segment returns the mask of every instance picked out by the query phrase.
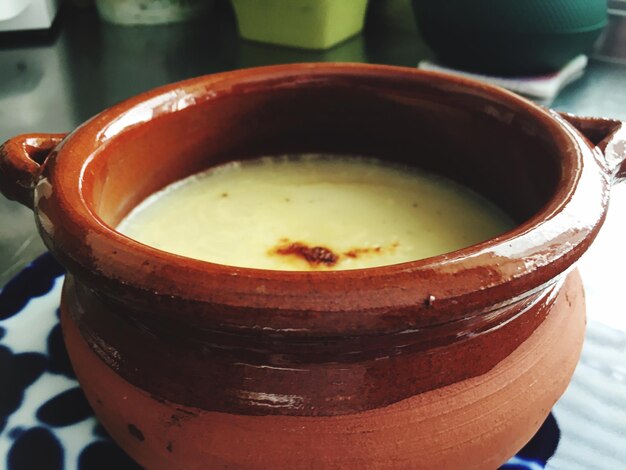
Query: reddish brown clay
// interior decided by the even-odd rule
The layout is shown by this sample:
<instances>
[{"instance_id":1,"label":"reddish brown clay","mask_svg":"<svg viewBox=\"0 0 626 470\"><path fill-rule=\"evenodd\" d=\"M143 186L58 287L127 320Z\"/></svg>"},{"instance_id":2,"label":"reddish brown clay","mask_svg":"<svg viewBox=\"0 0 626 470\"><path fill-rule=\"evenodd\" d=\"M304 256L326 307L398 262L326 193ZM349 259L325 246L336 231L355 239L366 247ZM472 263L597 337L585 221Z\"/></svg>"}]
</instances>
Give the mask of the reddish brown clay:
<instances>
[{"instance_id":1,"label":"reddish brown clay","mask_svg":"<svg viewBox=\"0 0 626 470\"><path fill-rule=\"evenodd\" d=\"M63 134L26 134L10 139L0 149L0 187L6 197L20 202L28 207L33 209L33 190L37 181L43 170L42 166L52 150L66 136Z\"/></svg>"},{"instance_id":2,"label":"reddish brown clay","mask_svg":"<svg viewBox=\"0 0 626 470\"><path fill-rule=\"evenodd\" d=\"M569 382L581 349L585 323L584 302L579 275L571 274L560 292L550 315L518 349L485 374L415 396L388 406L364 412L335 417L251 416L212 412L158 399L122 379L102 362L84 340L67 310L62 313L66 343L77 374L92 405L113 437L136 459L150 470L235 468L248 469L343 468L352 469L470 469L483 470L495 468L508 459L531 438Z\"/></svg>"},{"instance_id":3,"label":"reddish brown clay","mask_svg":"<svg viewBox=\"0 0 626 470\"><path fill-rule=\"evenodd\" d=\"M465 79L394 67L336 64L304 64L245 70L198 78L151 91L104 111L65 138L40 166L28 160L37 152L22 147L23 136L9 141L0 150L2 193L34 208L42 239L68 270L63 297L64 329L73 362L91 403L114 437L139 462L151 468L180 468L320 466L351 468L381 467L438 468L445 462L463 462L465 467L486 468L503 462L530 437L566 386L581 348L583 308L579 281L565 276L594 239L605 217L610 185L626 176L624 126L616 121L582 119L546 111L506 91ZM489 241L437 257L385 267L348 271L278 272L217 265L164 253L124 237L113 228L139 201L165 185L216 164L272 154L323 152L369 155L422 167L451 177L492 199L520 222L516 229Z\"/></svg>"}]
</instances>

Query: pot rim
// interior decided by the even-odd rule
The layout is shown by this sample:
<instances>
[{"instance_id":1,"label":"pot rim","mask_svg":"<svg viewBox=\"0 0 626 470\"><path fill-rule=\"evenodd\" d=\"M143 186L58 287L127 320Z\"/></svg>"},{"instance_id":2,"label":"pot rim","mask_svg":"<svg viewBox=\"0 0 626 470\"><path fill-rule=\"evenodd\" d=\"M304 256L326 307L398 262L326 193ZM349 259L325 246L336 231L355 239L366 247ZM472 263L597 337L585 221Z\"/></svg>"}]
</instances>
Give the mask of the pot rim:
<instances>
[{"instance_id":1,"label":"pot rim","mask_svg":"<svg viewBox=\"0 0 626 470\"><path fill-rule=\"evenodd\" d=\"M490 311L524 297L557 281L588 248L605 218L609 183L604 163L582 135L556 113L546 110L508 91L469 79L401 67L363 64L314 63L262 67L204 76L154 89L105 110L76 129L54 151L35 190L35 208L39 227L46 244L72 274L110 292L115 297L128 299L128 289L159 302L165 311L177 302L184 301L199 305L194 322L202 326L311 335L396 332L431 324L439 324ZM155 249L128 238L103 222L88 206L82 194L82 183L88 162L118 136L142 122L232 93L246 93L297 86L325 86L355 77L403 82L478 99L483 107L495 103L536 122L550 132L561 161L562 180L549 202L533 217L504 234L475 245L430 258L375 268L323 272L277 271L227 266L188 258ZM201 310L207 303L235 307L236 313L223 314ZM358 311L360 316L346 322L347 313ZM253 281L254 289L240 280Z\"/></svg>"}]
</instances>

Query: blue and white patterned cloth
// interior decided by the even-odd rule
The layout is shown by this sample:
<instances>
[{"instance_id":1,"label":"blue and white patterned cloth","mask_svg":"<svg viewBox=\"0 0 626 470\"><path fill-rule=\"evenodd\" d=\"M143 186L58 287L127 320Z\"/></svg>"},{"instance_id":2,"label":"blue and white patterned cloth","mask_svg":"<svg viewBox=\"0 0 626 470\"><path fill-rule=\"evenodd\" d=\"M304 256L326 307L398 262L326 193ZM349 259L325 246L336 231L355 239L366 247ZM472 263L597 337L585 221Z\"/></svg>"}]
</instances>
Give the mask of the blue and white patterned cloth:
<instances>
[{"instance_id":1,"label":"blue and white patterned cloth","mask_svg":"<svg viewBox=\"0 0 626 470\"><path fill-rule=\"evenodd\" d=\"M99 425L76 380L65 349L58 317L63 270L48 253L36 260L8 283L0 293L0 467L12 470L59 470L63 469L100 470L123 470L140 468L111 441L103 427Z\"/></svg>"},{"instance_id":2,"label":"blue and white patterned cloth","mask_svg":"<svg viewBox=\"0 0 626 470\"><path fill-rule=\"evenodd\" d=\"M140 468L113 443L97 420L77 383L66 353L59 323L59 301L64 271L48 253L36 260L10 281L0 293L0 463L0 468L11 470L73 470L130 470ZM502 468L512 470L542 470L557 448L560 432L552 413L532 441Z\"/></svg>"}]
</instances>

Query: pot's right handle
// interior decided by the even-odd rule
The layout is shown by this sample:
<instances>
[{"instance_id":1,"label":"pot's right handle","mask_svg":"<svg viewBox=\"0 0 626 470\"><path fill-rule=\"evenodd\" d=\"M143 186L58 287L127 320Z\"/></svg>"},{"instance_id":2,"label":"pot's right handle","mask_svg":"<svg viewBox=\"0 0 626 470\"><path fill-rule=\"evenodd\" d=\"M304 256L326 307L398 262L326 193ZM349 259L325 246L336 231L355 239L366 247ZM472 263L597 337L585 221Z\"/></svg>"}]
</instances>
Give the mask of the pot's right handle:
<instances>
[{"instance_id":1,"label":"pot's right handle","mask_svg":"<svg viewBox=\"0 0 626 470\"><path fill-rule=\"evenodd\" d=\"M626 180L626 123L616 120L600 118L587 118L565 113L558 114L571 124L594 145L602 152L613 177L613 184Z\"/></svg>"},{"instance_id":2,"label":"pot's right handle","mask_svg":"<svg viewBox=\"0 0 626 470\"><path fill-rule=\"evenodd\" d=\"M0 147L0 192L9 199L17 201L32 209L33 205L33 193L34 187L43 169L44 164L50 153L64 138L66 134L25 134L11 138Z\"/></svg>"}]
</instances>

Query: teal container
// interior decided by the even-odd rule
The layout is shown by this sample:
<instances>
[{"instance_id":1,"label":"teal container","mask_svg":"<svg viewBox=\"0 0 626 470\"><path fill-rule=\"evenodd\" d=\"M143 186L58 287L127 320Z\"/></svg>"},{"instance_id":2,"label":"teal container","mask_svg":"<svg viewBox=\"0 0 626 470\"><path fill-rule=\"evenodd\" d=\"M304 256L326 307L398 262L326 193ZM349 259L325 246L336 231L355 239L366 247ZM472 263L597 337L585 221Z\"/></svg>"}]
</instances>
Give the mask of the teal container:
<instances>
[{"instance_id":1,"label":"teal container","mask_svg":"<svg viewBox=\"0 0 626 470\"><path fill-rule=\"evenodd\" d=\"M554 72L578 55L590 51L607 23L607 0L412 0L419 30L427 43L445 64L480 73L504 75L532 75Z\"/></svg>"}]
</instances>

